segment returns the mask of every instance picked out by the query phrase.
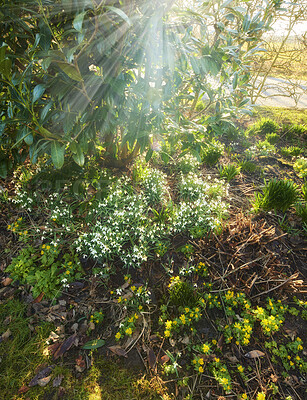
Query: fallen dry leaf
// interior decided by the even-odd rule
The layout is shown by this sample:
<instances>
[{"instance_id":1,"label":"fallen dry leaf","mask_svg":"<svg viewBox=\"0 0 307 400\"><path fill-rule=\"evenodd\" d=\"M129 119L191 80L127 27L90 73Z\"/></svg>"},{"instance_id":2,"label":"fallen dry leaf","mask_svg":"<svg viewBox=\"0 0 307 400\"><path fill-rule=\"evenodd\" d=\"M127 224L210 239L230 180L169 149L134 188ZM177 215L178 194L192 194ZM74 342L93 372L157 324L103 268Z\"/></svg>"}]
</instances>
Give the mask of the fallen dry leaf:
<instances>
[{"instance_id":1,"label":"fallen dry leaf","mask_svg":"<svg viewBox=\"0 0 307 400\"><path fill-rule=\"evenodd\" d=\"M33 303L40 303L42 300L44 296L44 292L41 292L39 296L33 300Z\"/></svg>"},{"instance_id":2,"label":"fallen dry leaf","mask_svg":"<svg viewBox=\"0 0 307 400\"><path fill-rule=\"evenodd\" d=\"M127 358L128 356L125 350L121 347L117 345L113 346L108 347L108 349L112 351L115 354L119 356L121 356Z\"/></svg>"},{"instance_id":3,"label":"fallen dry leaf","mask_svg":"<svg viewBox=\"0 0 307 400\"><path fill-rule=\"evenodd\" d=\"M62 343L59 347L54 354L54 358L55 360L63 355L63 354L69 350L74 343L77 336L75 335L77 334L73 334Z\"/></svg>"},{"instance_id":4,"label":"fallen dry leaf","mask_svg":"<svg viewBox=\"0 0 307 400\"><path fill-rule=\"evenodd\" d=\"M14 279L12 279L8 277L6 278L5 278L2 280L2 284L3 286L7 286L11 284L13 280Z\"/></svg>"},{"instance_id":5,"label":"fallen dry leaf","mask_svg":"<svg viewBox=\"0 0 307 400\"><path fill-rule=\"evenodd\" d=\"M11 335L12 334L10 329L7 329L1 336L1 341L3 340L7 340Z\"/></svg>"},{"instance_id":6,"label":"fallen dry leaf","mask_svg":"<svg viewBox=\"0 0 307 400\"><path fill-rule=\"evenodd\" d=\"M147 352L148 360L149 367L153 369L156 363L156 357L154 352L150 347Z\"/></svg>"},{"instance_id":7,"label":"fallen dry leaf","mask_svg":"<svg viewBox=\"0 0 307 400\"><path fill-rule=\"evenodd\" d=\"M18 394L23 394L30 390L30 387L24 385L20 387L18 391Z\"/></svg>"},{"instance_id":8,"label":"fallen dry leaf","mask_svg":"<svg viewBox=\"0 0 307 400\"><path fill-rule=\"evenodd\" d=\"M38 380L38 385L42 387L46 386L50 381L51 379L51 375L48 376L43 378L42 378Z\"/></svg>"},{"instance_id":9,"label":"fallen dry leaf","mask_svg":"<svg viewBox=\"0 0 307 400\"><path fill-rule=\"evenodd\" d=\"M32 387L38 385L41 380L49 376L54 368L56 366L52 365L45 368L36 374L36 376L32 379L28 385L30 387ZM48 382L46 384L50 381L51 377L50 375L50 378ZM42 382L43 384L43 381Z\"/></svg>"},{"instance_id":10,"label":"fallen dry leaf","mask_svg":"<svg viewBox=\"0 0 307 400\"><path fill-rule=\"evenodd\" d=\"M165 364L166 363L170 360L169 356L165 354L165 355L162 356L160 360L161 360L161 364Z\"/></svg>"},{"instance_id":11,"label":"fallen dry leaf","mask_svg":"<svg viewBox=\"0 0 307 400\"><path fill-rule=\"evenodd\" d=\"M257 350L253 350L245 354L245 357L253 359L255 358L262 357L266 354L261 351Z\"/></svg>"},{"instance_id":12,"label":"fallen dry leaf","mask_svg":"<svg viewBox=\"0 0 307 400\"><path fill-rule=\"evenodd\" d=\"M57 351L61 344L60 342L57 342L53 343L54 344L48 346L49 354L53 354L51 355L55 354L56 350Z\"/></svg>"},{"instance_id":13,"label":"fallen dry leaf","mask_svg":"<svg viewBox=\"0 0 307 400\"><path fill-rule=\"evenodd\" d=\"M235 363L239 363L239 361L237 357L231 353L230 352L226 352L228 353L225 353L225 356L230 362Z\"/></svg>"}]
</instances>

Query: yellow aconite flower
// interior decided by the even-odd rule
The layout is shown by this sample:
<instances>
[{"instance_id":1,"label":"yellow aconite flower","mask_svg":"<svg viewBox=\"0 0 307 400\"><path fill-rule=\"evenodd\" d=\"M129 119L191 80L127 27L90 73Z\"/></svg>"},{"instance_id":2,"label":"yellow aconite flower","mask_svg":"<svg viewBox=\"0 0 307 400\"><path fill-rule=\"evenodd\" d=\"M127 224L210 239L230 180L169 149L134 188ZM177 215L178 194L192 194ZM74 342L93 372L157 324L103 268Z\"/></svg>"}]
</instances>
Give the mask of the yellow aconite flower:
<instances>
[{"instance_id":1,"label":"yellow aconite flower","mask_svg":"<svg viewBox=\"0 0 307 400\"><path fill-rule=\"evenodd\" d=\"M198 371L201 373L205 372L204 371L203 367L201 366L199 366Z\"/></svg>"},{"instance_id":2,"label":"yellow aconite flower","mask_svg":"<svg viewBox=\"0 0 307 400\"><path fill-rule=\"evenodd\" d=\"M131 335L132 334L132 330L129 326L129 328L127 328L125 332L127 335Z\"/></svg>"},{"instance_id":3,"label":"yellow aconite flower","mask_svg":"<svg viewBox=\"0 0 307 400\"><path fill-rule=\"evenodd\" d=\"M262 392L261 392L257 394L257 396L256 400L265 400L266 397L264 393Z\"/></svg>"},{"instance_id":4,"label":"yellow aconite flower","mask_svg":"<svg viewBox=\"0 0 307 400\"><path fill-rule=\"evenodd\" d=\"M207 344L203 344L202 349L204 354L207 354L209 352L210 348L211 347Z\"/></svg>"},{"instance_id":5,"label":"yellow aconite flower","mask_svg":"<svg viewBox=\"0 0 307 400\"><path fill-rule=\"evenodd\" d=\"M115 337L118 341L121 337L121 333L119 332L117 332L115 336Z\"/></svg>"},{"instance_id":6,"label":"yellow aconite flower","mask_svg":"<svg viewBox=\"0 0 307 400\"><path fill-rule=\"evenodd\" d=\"M238 366L238 371L241 373L243 373L244 369L245 368L241 365Z\"/></svg>"}]
</instances>

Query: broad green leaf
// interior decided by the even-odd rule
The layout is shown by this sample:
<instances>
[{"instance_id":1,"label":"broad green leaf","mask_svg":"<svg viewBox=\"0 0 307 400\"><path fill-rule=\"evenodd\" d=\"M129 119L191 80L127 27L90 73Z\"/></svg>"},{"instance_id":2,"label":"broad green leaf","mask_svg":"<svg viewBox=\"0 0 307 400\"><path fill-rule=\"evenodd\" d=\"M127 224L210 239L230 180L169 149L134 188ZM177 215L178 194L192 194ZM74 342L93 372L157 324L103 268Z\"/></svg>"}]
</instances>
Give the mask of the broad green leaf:
<instances>
[{"instance_id":1,"label":"broad green leaf","mask_svg":"<svg viewBox=\"0 0 307 400\"><path fill-rule=\"evenodd\" d=\"M249 102L249 101L248 97L247 99L245 99L241 102L240 103L238 106L240 108Z\"/></svg>"},{"instance_id":2,"label":"broad green leaf","mask_svg":"<svg viewBox=\"0 0 307 400\"><path fill-rule=\"evenodd\" d=\"M100 339L96 339L96 340L89 341L81 348L88 350L96 349L103 346L105 344L105 340Z\"/></svg>"},{"instance_id":3,"label":"broad green leaf","mask_svg":"<svg viewBox=\"0 0 307 400\"><path fill-rule=\"evenodd\" d=\"M42 109L40 117L40 122L44 122L49 111L52 105L52 101L51 101Z\"/></svg>"},{"instance_id":4,"label":"broad green leaf","mask_svg":"<svg viewBox=\"0 0 307 400\"><path fill-rule=\"evenodd\" d=\"M72 142L69 144L69 148L73 154L77 154L77 144L76 142Z\"/></svg>"},{"instance_id":5,"label":"broad green leaf","mask_svg":"<svg viewBox=\"0 0 307 400\"><path fill-rule=\"evenodd\" d=\"M150 160L153 154L153 150L151 149L149 149L146 155L145 160L147 162Z\"/></svg>"},{"instance_id":6,"label":"broad green leaf","mask_svg":"<svg viewBox=\"0 0 307 400\"><path fill-rule=\"evenodd\" d=\"M73 21L73 26L78 32L82 32L82 27L84 16L85 16L87 12L85 11L76 16Z\"/></svg>"},{"instance_id":7,"label":"broad green leaf","mask_svg":"<svg viewBox=\"0 0 307 400\"><path fill-rule=\"evenodd\" d=\"M108 6L104 7L104 8L111 11L115 13L119 16L130 26L131 26L131 22L129 18L121 9L111 6Z\"/></svg>"},{"instance_id":8,"label":"broad green leaf","mask_svg":"<svg viewBox=\"0 0 307 400\"><path fill-rule=\"evenodd\" d=\"M4 179L7 177L7 161L5 160L0 160L0 177Z\"/></svg>"},{"instance_id":9,"label":"broad green leaf","mask_svg":"<svg viewBox=\"0 0 307 400\"><path fill-rule=\"evenodd\" d=\"M194 73L198 75L200 72L199 65L198 67L198 62L195 58L195 57L192 56L190 59L190 60Z\"/></svg>"},{"instance_id":10,"label":"broad green leaf","mask_svg":"<svg viewBox=\"0 0 307 400\"><path fill-rule=\"evenodd\" d=\"M63 72L67 75L72 79L79 82L83 80L82 76L80 74L77 70L74 65L60 61L56 60L55 62L56 62Z\"/></svg>"},{"instance_id":11,"label":"broad green leaf","mask_svg":"<svg viewBox=\"0 0 307 400\"><path fill-rule=\"evenodd\" d=\"M0 62L0 73L2 73L6 78L10 79L11 75L11 60L7 58Z\"/></svg>"},{"instance_id":12,"label":"broad green leaf","mask_svg":"<svg viewBox=\"0 0 307 400\"><path fill-rule=\"evenodd\" d=\"M64 160L65 146L60 144L58 141L53 141L51 144L51 155L54 166L58 169L59 169L63 166L64 162Z\"/></svg>"},{"instance_id":13,"label":"broad green leaf","mask_svg":"<svg viewBox=\"0 0 307 400\"><path fill-rule=\"evenodd\" d=\"M5 58L6 51L7 45L5 44L1 46L0 49L0 61L3 61Z\"/></svg>"},{"instance_id":14,"label":"broad green leaf","mask_svg":"<svg viewBox=\"0 0 307 400\"><path fill-rule=\"evenodd\" d=\"M73 158L76 163L80 166L83 166L85 161L84 154L80 146L78 144L76 147L76 154L73 154Z\"/></svg>"},{"instance_id":15,"label":"broad green leaf","mask_svg":"<svg viewBox=\"0 0 307 400\"><path fill-rule=\"evenodd\" d=\"M41 98L41 97L45 91L45 86L41 84L37 85L36 85L33 91L33 95L32 104L34 104L37 100Z\"/></svg>"},{"instance_id":16,"label":"broad green leaf","mask_svg":"<svg viewBox=\"0 0 307 400\"><path fill-rule=\"evenodd\" d=\"M40 132L43 137L48 138L59 139L60 137L56 134L54 134L47 129L41 126L38 126L38 128Z\"/></svg>"},{"instance_id":17,"label":"broad green leaf","mask_svg":"<svg viewBox=\"0 0 307 400\"><path fill-rule=\"evenodd\" d=\"M33 141L33 135L30 131L24 139L25 143L29 146L32 145Z\"/></svg>"}]
</instances>

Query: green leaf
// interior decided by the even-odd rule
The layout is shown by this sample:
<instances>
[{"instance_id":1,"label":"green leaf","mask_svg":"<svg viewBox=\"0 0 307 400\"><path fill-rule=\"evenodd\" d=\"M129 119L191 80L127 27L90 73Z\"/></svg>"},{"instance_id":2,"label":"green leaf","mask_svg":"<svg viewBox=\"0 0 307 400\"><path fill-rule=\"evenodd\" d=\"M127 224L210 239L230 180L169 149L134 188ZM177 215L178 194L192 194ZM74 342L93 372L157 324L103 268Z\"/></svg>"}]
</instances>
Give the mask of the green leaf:
<instances>
[{"instance_id":1,"label":"green leaf","mask_svg":"<svg viewBox=\"0 0 307 400\"><path fill-rule=\"evenodd\" d=\"M53 103L52 102L51 100L50 102L46 104L46 106L42 109L40 117L40 122L44 122L44 120L45 120L48 113Z\"/></svg>"},{"instance_id":2,"label":"green leaf","mask_svg":"<svg viewBox=\"0 0 307 400\"><path fill-rule=\"evenodd\" d=\"M7 177L7 161L5 160L0 160L0 177L4 179Z\"/></svg>"},{"instance_id":3,"label":"green leaf","mask_svg":"<svg viewBox=\"0 0 307 400\"><path fill-rule=\"evenodd\" d=\"M32 145L33 141L33 134L30 132L24 139L25 143L29 146Z\"/></svg>"},{"instance_id":4,"label":"green leaf","mask_svg":"<svg viewBox=\"0 0 307 400\"><path fill-rule=\"evenodd\" d=\"M80 146L78 144L76 147L76 154L73 154L73 158L76 163L80 166L83 166L85 161L84 154Z\"/></svg>"},{"instance_id":5,"label":"green leaf","mask_svg":"<svg viewBox=\"0 0 307 400\"><path fill-rule=\"evenodd\" d=\"M59 142L55 141L54 140L51 144L51 155L54 166L58 169L59 169L63 166L64 162L64 160L65 146L61 145Z\"/></svg>"},{"instance_id":6,"label":"green leaf","mask_svg":"<svg viewBox=\"0 0 307 400\"><path fill-rule=\"evenodd\" d=\"M81 348L89 350L96 349L103 346L105 344L105 340L100 339L96 339L96 340L89 341Z\"/></svg>"},{"instance_id":7,"label":"green leaf","mask_svg":"<svg viewBox=\"0 0 307 400\"><path fill-rule=\"evenodd\" d=\"M236 89L238 82L238 74L239 73L235 72L233 81L232 83L233 89Z\"/></svg>"},{"instance_id":8,"label":"green leaf","mask_svg":"<svg viewBox=\"0 0 307 400\"><path fill-rule=\"evenodd\" d=\"M248 97L247 99L244 99L243 102L242 100L238 106L240 109L242 107L249 102L249 101Z\"/></svg>"},{"instance_id":9,"label":"green leaf","mask_svg":"<svg viewBox=\"0 0 307 400\"><path fill-rule=\"evenodd\" d=\"M41 98L41 97L45 91L45 89L44 85L40 84L38 85L36 85L33 91L32 105L33 104L37 101L37 100Z\"/></svg>"},{"instance_id":10,"label":"green leaf","mask_svg":"<svg viewBox=\"0 0 307 400\"><path fill-rule=\"evenodd\" d=\"M150 160L153 154L153 150L151 149L149 149L146 155L145 160L147 162Z\"/></svg>"},{"instance_id":11,"label":"green leaf","mask_svg":"<svg viewBox=\"0 0 307 400\"><path fill-rule=\"evenodd\" d=\"M0 74L1 72L4 76L5 77L9 79L11 76L11 60L7 58L0 62Z\"/></svg>"},{"instance_id":12,"label":"green leaf","mask_svg":"<svg viewBox=\"0 0 307 400\"><path fill-rule=\"evenodd\" d=\"M129 18L121 9L111 6L106 6L105 9L112 11L122 18L129 26L131 26L131 22Z\"/></svg>"},{"instance_id":13,"label":"green leaf","mask_svg":"<svg viewBox=\"0 0 307 400\"><path fill-rule=\"evenodd\" d=\"M7 45L5 44L1 46L0 49L0 61L3 61L5 58L6 51Z\"/></svg>"},{"instance_id":14,"label":"green leaf","mask_svg":"<svg viewBox=\"0 0 307 400\"><path fill-rule=\"evenodd\" d=\"M82 76L80 74L77 70L74 65L64 62L56 60L55 62L56 62L63 72L67 75L72 79L79 82L83 80Z\"/></svg>"},{"instance_id":15,"label":"green leaf","mask_svg":"<svg viewBox=\"0 0 307 400\"><path fill-rule=\"evenodd\" d=\"M82 32L82 27L84 16L85 16L87 12L85 11L76 16L73 21L73 26L78 32Z\"/></svg>"}]
</instances>

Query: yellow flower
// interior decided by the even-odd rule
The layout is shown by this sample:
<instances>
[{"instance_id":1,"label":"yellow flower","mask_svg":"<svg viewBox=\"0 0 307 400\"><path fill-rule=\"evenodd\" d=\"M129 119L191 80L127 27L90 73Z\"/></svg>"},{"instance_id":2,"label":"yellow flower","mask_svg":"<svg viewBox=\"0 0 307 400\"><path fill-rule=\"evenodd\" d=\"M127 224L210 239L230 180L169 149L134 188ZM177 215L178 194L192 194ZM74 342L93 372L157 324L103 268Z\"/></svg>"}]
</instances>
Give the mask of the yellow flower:
<instances>
[{"instance_id":1,"label":"yellow flower","mask_svg":"<svg viewBox=\"0 0 307 400\"><path fill-rule=\"evenodd\" d=\"M300 345L298 345L297 349L299 350L303 350L303 347Z\"/></svg>"},{"instance_id":2,"label":"yellow flower","mask_svg":"<svg viewBox=\"0 0 307 400\"><path fill-rule=\"evenodd\" d=\"M195 360L194 358L192 362L194 363L192 364L194 364L198 363L197 362L196 358Z\"/></svg>"},{"instance_id":3,"label":"yellow flower","mask_svg":"<svg viewBox=\"0 0 307 400\"><path fill-rule=\"evenodd\" d=\"M121 303L122 302L122 298L120 296L117 300L118 303Z\"/></svg>"},{"instance_id":4,"label":"yellow flower","mask_svg":"<svg viewBox=\"0 0 307 400\"><path fill-rule=\"evenodd\" d=\"M207 344L203 344L202 349L204 354L207 354L209 352L210 348L211 347Z\"/></svg>"},{"instance_id":5,"label":"yellow flower","mask_svg":"<svg viewBox=\"0 0 307 400\"><path fill-rule=\"evenodd\" d=\"M138 308L140 310L144 309L142 308L144 307L140 305Z\"/></svg>"},{"instance_id":6,"label":"yellow flower","mask_svg":"<svg viewBox=\"0 0 307 400\"><path fill-rule=\"evenodd\" d=\"M166 330L167 329L169 329L170 330L172 325L172 321L171 320L167 320L165 323Z\"/></svg>"},{"instance_id":7,"label":"yellow flower","mask_svg":"<svg viewBox=\"0 0 307 400\"><path fill-rule=\"evenodd\" d=\"M166 337L170 337L170 330L165 330L164 333L165 338Z\"/></svg>"},{"instance_id":8,"label":"yellow flower","mask_svg":"<svg viewBox=\"0 0 307 400\"><path fill-rule=\"evenodd\" d=\"M198 371L201 373L205 372L204 371L203 367L201 366L199 366Z\"/></svg>"},{"instance_id":9,"label":"yellow flower","mask_svg":"<svg viewBox=\"0 0 307 400\"><path fill-rule=\"evenodd\" d=\"M117 332L115 336L116 340L119 340L121 337L121 333L119 332Z\"/></svg>"},{"instance_id":10,"label":"yellow flower","mask_svg":"<svg viewBox=\"0 0 307 400\"><path fill-rule=\"evenodd\" d=\"M183 313L179 318L184 326L185 323L186 325L186 321L185 316Z\"/></svg>"},{"instance_id":11,"label":"yellow flower","mask_svg":"<svg viewBox=\"0 0 307 400\"><path fill-rule=\"evenodd\" d=\"M46 250L50 250L51 247L48 245L46 246Z\"/></svg>"},{"instance_id":12,"label":"yellow flower","mask_svg":"<svg viewBox=\"0 0 307 400\"><path fill-rule=\"evenodd\" d=\"M135 286L132 286L131 289L133 292L137 289L136 288Z\"/></svg>"},{"instance_id":13,"label":"yellow flower","mask_svg":"<svg viewBox=\"0 0 307 400\"><path fill-rule=\"evenodd\" d=\"M98 324L99 322L99 320L94 321Z\"/></svg>"},{"instance_id":14,"label":"yellow flower","mask_svg":"<svg viewBox=\"0 0 307 400\"><path fill-rule=\"evenodd\" d=\"M215 362L218 363L220 362L220 359L219 358L215 358Z\"/></svg>"},{"instance_id":15,"label":"yellow flower","mask_svg":"<svg viewBox=\"0 0 307 400\"><path fill-rule=\"evenodd\" d=\"M125 332L127 335L131 335L132 334L132 330L130 327L126 329Z\"/></svg>"},{"instance_id":16,"label":"yellow flower","mask_svg":"<svg viewBox=\"0 0 307 400\"><path fill-rule=\"evenodd\" d=\"M44 253L43 249L41 252L41 255L45 254Z\"/></svg>"},{"instance_id":17,"label":"yellow flower","mask_svg":"<svg viewBox=\"0 0 307 400\"><path fill-rule=\"evenodd\" d=\"M26 235L28 234L28 233L27 229L26 231L23 232L25 236Z\"/></svg>"},{"instance_id":18,"label":"yellow flower","mask_svg":"<svg viewBox=\"0 0 307 400\"><path fill-rule=\"evenodd\" d=\"M56 221L56 218L52 218L53 221Z\"/></svg>"},{"instance_id":19,"label":"yellow flower","mask_svg":"<svg viewBox=\"0 0 307 400\"><path fill-rule=\"evenodd\" d=\"M7 228L10 229L11 229L11 225L8 225Z\"/></svg>"},{"instance_id":20,"label":"yellow flower","mask_svg":"<svg viewBox=\"0 0 307 400\"><path fill-rule=\"evenodd\" d=\"M20 217L20 219L19 217L17 221L21 222L22 221L22 217Z\"/></svg>"},{"instance_id":21,"label":"yellow flower","mask_svg":"<svg viewBox=\"0 0 307 400\"><path fill-rule=\"evenodd\" d=\"M241 365L238 366L238 371L241 373L243 373L244 369L245 368Z\"/></svg>"},{"instance_id":22,"label":"yellow flower","mask_svg":"<svg viewBox=\"0 0 307 400\"><path fill-rule=\"evenodd\" d=\"M202 359L201 357L198 361L200 365L203 365L204 363L203 357Z\"/></svg>"},{"instance_id":23,"label":"yellow flower","mask_svg":"<svg viewBox=\"0 0 307 400\"><path fill-rule=\"evenodd\" d=\"M218 344L217 343L217 342L214 338L212 341L213 346L214 345Z\"/></svg>"},{"instance_id":24,"label":"yellow flower","mask_svg":"<svg viewBox=\"0 0 307 400\"><path fill-rule=\"evenodd\" d=\"M266 397L264 393L262 392L261 392L257 394L257 396L256 400L265 400Z\"/></svg>"},{"instance_id":25,"label":"yellow flower","mask_svg":"<svg viewBox=\"0 0 307 400\"><path fill-rule=\"evenodd\" d=\"M68 269L66 272L66 275L69 275L70 273L70 271Z\"/></svg>"},{"instance_id":26,"label":"yellow flower","mask_svg":"<svg viewBox=\"0 0 307 400\"><path fill-rule=\"evenodd\" d=\"M45 249L46 245L44 243L42 246L42 249Z\"/></svg>"},{"instance_id":27,"label":"yellow flower","mask_svg":"<svg viewBox=\"0 0 307 400\"><path fill-rule=\"evenodd\" d=\"M247 394L245 393L244 392L241 396L241 399L243 400L247 400L248 398Z\"/></svg>"}]
</instances>

